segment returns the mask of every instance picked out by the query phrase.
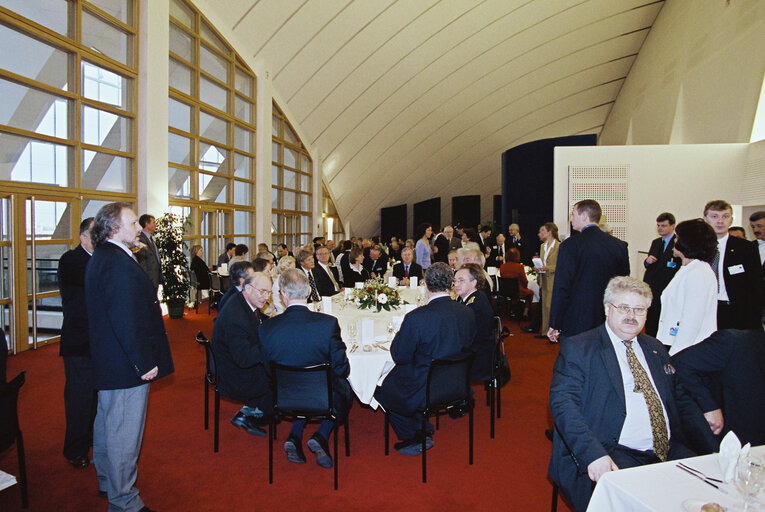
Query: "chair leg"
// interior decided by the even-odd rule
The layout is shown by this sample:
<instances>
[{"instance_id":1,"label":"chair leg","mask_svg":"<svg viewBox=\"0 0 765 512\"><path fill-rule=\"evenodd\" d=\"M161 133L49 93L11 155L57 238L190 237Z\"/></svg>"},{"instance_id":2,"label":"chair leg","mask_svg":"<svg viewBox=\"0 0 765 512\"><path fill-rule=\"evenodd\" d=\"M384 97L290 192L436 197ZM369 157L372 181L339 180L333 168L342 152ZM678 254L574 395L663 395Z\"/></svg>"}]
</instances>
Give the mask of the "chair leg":
<instances>
[{"instance_id":1,"label":"chair leg","mask_svg":"<svg viewBox=\"0 0 765 512\"><path fill-rule=\"evenodd\" d=\"M338 490L338 466L339 462L338 457L338 428L333 428L334 442L333 452L334 460L333 469L334 471L334 490Z\"/></svg>"},{"instance_id":2,"label":"chair leg","mask_svg":"<svg viewBox=\"0 0 765 512\"><path fill-rule=\"evenodd\" d=\"M469 412L469 464L473 465L473 449L474 427L474 401L472 398L468 398Z\"/></svg>"},{"instance_id":3,"label":"chair leg","mask_svg":"<svg viewBox=\"0 0 765 512\"><path fill-rule=\"evenodd\" d=\"M440 415L437 411L436 413L436 425L435 429L438 430L439 430L440 426L439 422L440 418Z\"/></svg>"},{"instance_id":4,"label":"chair leg","mask_svg":"<svg viewBox=\"0 0 765 512\"><path fill-rule=\"evenodd\" d=\"M384 417L384 452L385 456L389 456L389 414L386 410Z\"/></svg>"},{"instance_id":5,"label":"chair leg","mask_svg":"<svg viewBox=\"0 0 765 512\"><path fill-rule=\"evenodd\" d=\"M269 423L268 439L269 439L268 453L269 473L269 484L273 484L273 447L275 423L275 419L273 417Z\"/></svg>"},{"instance_id":6,"label":"chair leg","mask_svg":"<svg viewBox=\"0 0 765 512\"><path fill-rule=\"evenodd\" d=\"M422 424L421 428L422 436L421 446L422 462L422 479L423 483L427 483L427 474L426 435L426 415L424 412L422 415Z\"/></svg>"},{"instance_id":7,"label":"chair leg","mask_svg":"<svg viewBox=\"0 0 765 512\"><path fill-rule=\"evenodd\" d=\"M496 380L492 379L489 390L490 392L490 438L493 439L495 438L495 410L496 402L495 404L496 394Z\"/></svg>"},{"instance_id":8,"label":"chair leg","mask_svg":"<svg viewBox=\"0 0 765 512\"><path fill-rule=\"evenodd\" d=\"M209 431L209 385L205 377L204 381L204 429Z\"/></svg>"},{"instance_id":9,"label":"chair leg","mask_svg":"<svg viewBox=\"0 0 765 512\"><path fill-rule=\"evenodd\" d=\"M214 453L218 453L219 449L219 435L220 413L220 393L216 388L214 395Z\"/></svg>"},{"instance_id":10,"label":"chair leg","mask_svg":"<svg viewBox=\"0 0 765 512\"><path fill-rule=\"evenodd\" d=\"M349 419L347 416L346 419L344 423L345 447L345 453L346 457L350 457L350 447L349 424Z\"/></svg>"},{"instance_id":11,"label":"chair leg","mask_svg":"<svg viewBox=\"0 0 765 512\"><path fill-rule=\"evenodd\" d=\"M489 406L490 406L491 381L490 380L488 384L486 387L486 405Z\"/></svg>"},{"instance_id":12,"label":"chair leg","mask_svg":"<svg viewBox=\"0 0 765 512\"><path fill-rule=\"evenodd\" d=\"M552 499L551 508L551 512L557 512L558 496L559 489L557 485L553 482Z\"/></svg>"},{"instance_id":13,"label":"chair leg","mask_svg":"<svg viewBox=\"0 0 765 512\"><path fill-rule=\"evenodd\" d=\"M496 391L496 416L497 418L501 418L501 386L500 386L498 381L497 380L495 389Z\"/></svg>"},{"instance_id":14,"label":"chair leg","mask_svg":"<svg viewBox=\"0 0 765 512\"><path fill-rule=\"evenodd\" d=\"M22 508L27 509L29 505L28 498L27 480L24 448L22 432L19 430L17 434L17 442L16 440L18 454L19 476L19 483L22 501Z\"/></svg>"}]
</instances>

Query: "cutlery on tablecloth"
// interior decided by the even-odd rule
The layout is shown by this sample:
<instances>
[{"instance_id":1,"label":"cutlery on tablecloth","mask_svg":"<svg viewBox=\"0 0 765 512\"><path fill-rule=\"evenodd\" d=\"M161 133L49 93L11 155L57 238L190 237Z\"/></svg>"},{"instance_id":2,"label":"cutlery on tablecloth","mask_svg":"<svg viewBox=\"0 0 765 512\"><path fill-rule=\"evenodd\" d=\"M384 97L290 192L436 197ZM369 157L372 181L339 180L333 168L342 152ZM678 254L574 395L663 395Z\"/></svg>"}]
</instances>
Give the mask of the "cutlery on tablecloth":
<instances>
[{"instance_id":1,"label":"cutlery on tablecloth","mask_svg":"<svg viewBox=\"0 0 765 512\"><path fill-rule=\"evenodd\" d=\"M681 462L677 462L679 463L677 465L700 475L706 479L715 482L719 483L723 483L723 481L722 480L711 477L708 476L699 470Z\"/></svg>"},{"instance_id":2,"label":"cutlery on tablecloth","mask_svg":"<svg viewBox=\"0 0 765 512\"><path fill-rule=\"evenodd\" d=\"M704 477L697 474L691 471L680 465L676 465L676 467L699 479L705 483L713 487L723 493L728 494L726 490L721 488L716 484L708 480Z\"/></svg>"}]
</instances>

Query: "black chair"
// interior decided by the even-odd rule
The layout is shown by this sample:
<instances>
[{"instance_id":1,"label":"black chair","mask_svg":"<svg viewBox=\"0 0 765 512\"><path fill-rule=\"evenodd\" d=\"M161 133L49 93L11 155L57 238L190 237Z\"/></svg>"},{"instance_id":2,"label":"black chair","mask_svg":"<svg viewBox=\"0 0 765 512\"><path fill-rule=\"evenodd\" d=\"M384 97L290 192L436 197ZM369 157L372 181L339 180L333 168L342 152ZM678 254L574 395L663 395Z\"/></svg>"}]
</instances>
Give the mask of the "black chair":
<instances>
[{"instance_id":1,"label":"black chair","mask_svg":"<svg viewBox=\"0 0 765 512\"><path fill-rule=\"evenodd\" d=\"M21 372L11 381L7 383L0 383L0 452L3 452L15 444L17 449L19 472L18 480L21 492L22 508L28 509L28 495L23 438L18 419L18 392L25 382L25 372Z\"/></svg>"},{"instance_id":2,"label":"black chair","mask_svg":"<svg viewBox=\"0 0 765 512\"><path fill-rule=\"evenodd\" d=\"M220 393L218 387L215 358L214 354L211 348L210 342L201 331L197 331L196 342L203 346L205 350L205 358L206 362L205 366L204 387L204 429L209 430L209 387L212 386L214 393L214 451L216 454L219 450L219 428L220 406Z\"/></svg>"},{"instance_id":3,"label":"black chair","mask_svg":"<svg viewBox=\"0 0 765 512\"><path fill-rule=\"evenodd\" d=\"M576 468L578 473L583 474L587 473L583 470L578 460L571 450L565 439L561 434L556 425L551 429L545 429L545 435L552 444L554 436L558 436L563 443ZM556 482L553 481L551 512L557 512L557 508L559 492L559 488ZM594 481L592 489L594 490Z\"/></svg>"},{"instance_id":4,"label":"black chair","mask_svg":"<svg viewBox=\"0 0 765 512\"><path fill-rule=\"evenodd\" d=\"M217 308L217 303L219 299L223 296L220 277L217 272L208 272L210 283L208 291L208 314L210 314L211 307L215 304Z\"/></svg>"},{"instance_id":5,"label":"black chair","mask_svg":"<svg viewBox=\"0 0 765 512\"><path fill-rule=\"evenodd\" d=\"M520 298L519 282L517 278L507 278L499 277L499 289L497 295L497 299L500 304L504 303L507 312L511 318L518 318L519 322L523 315L523 311L527 305L525 300Z\"/></svg>"},{"instance_id":6,"label":"black chair","mask_svg":"<svg viewBox=\"0 0 765 512\"><path fill-rule=\"evenodd\" d=\"M422 421L421 432L425 432L428 417L440 415L455 407L468 408L469 422L469 464L473 464L474 401L471 395L470 378L470 371L476 354L472 352L461 356L445 359L432 359L427 378L425 406L416 411L422 414ZM421 451L422 457L422 482L427 483L427 473L426 438L423 434ZM385 455L389 455L389 414L386 410L384 427L385 447Z\"/></svg>"},{"instance_id":7,"label":"black chair","mask_svg":"<svg viewBox=\"0 0 765 512\"><path fill-rule=\"evenodd\" d=\"M333 455L334 489L338 490L338 431L341 421L344 425L345 447L345 455L350 457L350 444L347 418L337 418L333 408L333 374L331 364L327 363L306 367L287 366L270 361L271 383L273 395L273 414L269 427L269 484L273 483L273 442L276 437L276 423L285 418L293 420L331 420L335 422Z\"/></svg>"},{"instance_id":8,"label":"black chair","mask_svg":"<svg viewBox=\"0 0 765 512\"><path fill-rule=\"evenodd\" d=\"M490 435L491 439L495 439L495 418L501 418L501 384L500 380L501 370L501 356L505 356L504 339L510 335L508 330L502 328L501 319L497 316L494 317L495 327L495 337L496 343L492 361L492 379L485 381L485 385L487 396L487 404L490 408L491 419L490 420Z\"/></svg>"}]
</instances>

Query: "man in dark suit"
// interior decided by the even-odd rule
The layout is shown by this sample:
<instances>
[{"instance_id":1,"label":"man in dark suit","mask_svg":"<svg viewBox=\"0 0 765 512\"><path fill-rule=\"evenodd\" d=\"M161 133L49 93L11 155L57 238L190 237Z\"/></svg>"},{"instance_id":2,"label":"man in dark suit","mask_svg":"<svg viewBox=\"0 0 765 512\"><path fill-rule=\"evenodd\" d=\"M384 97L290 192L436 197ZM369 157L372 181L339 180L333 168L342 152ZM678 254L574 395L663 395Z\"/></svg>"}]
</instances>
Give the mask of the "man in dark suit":
<instances>
[{"instance_id":1,"label":"man in dark suit","mask_svg":"<svg viewBox=\"0 0 765 512\"><path fill-rule=\"evenodd\" d=\"M677 371L677 377L700 407L715 437L709 440L708 453L717 451L722 437L730 431L734 432L743 444L749 442L754 446L765 444L765 357L765 313L761 318L762 327L754 330L718 330L705 340L678 353L671 359Z\"/></svg>"},{"instance_id":2,"label":"man in dark suit","mask_svg":"<svg viewBox=\"0 0 765 512\"><path fill-rule=\"evenodd\" d=\"M641 333L651 299L650 288L644 282L628 277L615 277L608 285L603 299L606 315L606 323L579 335L563 339L555 365L550 389L549 402L556 430L548 473L578 511L585 512L593 486L605 472L694 455L684 444L682 422L693 408L692 401L677 384L668 354L659 341ZM574 459L580 462L582 473L577 470Z\"/></svg>"},{"instance_id":3,"label":"man in dark suit","mask_svg":"<svg viewBox=\"0 0 765 512\"><path fill-rule=\"evenodd\" d=\"M306 300L310 292L310 286L305 274L295 269L288 269L279 276L279 292L287 310L262 326L260 334L264 364L270 372L270 361L291 366L310 366L331 362L333 374L333 407L339 421L344 421L352 402L351 388L347 379L351 368L346 355L346 347L341 338L340 328L337 319L331 316L310 311L306 305ZM333 464L327 442L332 431L336 426L332 420L323 420L318 430L309 440L307 446L316 456L317 465L330 469ZM306 461L302 448L303 431L306 425L305 420L295 420L285 444L285 450L288 461L301 463Z\"/></svg>"},{"instance_id":4,"label":"man in dark suit","mask_svg":"<svg viewBox=\"0 0 765 512\"><path fill-rule=\"evenodd\" d=\"M668 212L663 212L656 219L657 231L660 237L653 240L647 257L644 263L645 269L644 280L650 287L653 295L653 299L647 315L646 326L646 335L656 336L661 310L661 303L660 298L663 291L672 279L681 266L681 259L673 257L673 250L676 237L674 232L675 224L675 218L673 214Z\"/></svg>"},{"instance_id":5,"label":"man in dark suit","mask_svg":"<svg viewBox=\"0 0 765 512\"><path fill-rule=\"evenodd\" d=\"M470 263L464 265L456 272L454 282L455 290L458 296L457 301L467 306L474 315L476 327L476 335L470 348L475 352L476 356L471 369L471 380L487 380L491 379L493 357L496 341L494 331L493 313L491 304L487 294L484 290L489 290L485 279L483 270L478 264ZM477 289L480 284L482 290Z\"/></svg>"},{"instance_id":6,"label":"man in dark suit","mask_svg":"<svg viewBox=\"0 0 765 512\"><path fill-rule=\"evenodd\" d=\"M142 214L139 220L142 229L139 235L139 241L142 245L141 249L136 253L137 260L152 282L156 291L163 280L161 269L161 263L158 251L152 237L156 227L155 217L148 214Z\"/></svg>"},{"instance_id":7,"label":"man in dark suit","mask_svg":"<svg viewBox=\"0 0 765 512\"><path fill-rule=\"evenodd\" d=\"M316 263L313 252L303 249L302 249L297 252L296 259L296 267L304 272L308 278L311 289L311 292L308 299L308 302L320 302L320 297L321 297L316 284L316 279L314 276L314 270Z\"/></svg>"},{"instance_id":8,"label":"man in dark suit","mask_svg":"<svg viewBox=\"0 0 765 512\"><path fill-rule=\"evenodd\" d=\"M337 267L330 265L330 250L327 246L322 246L317 249L316 254L317 265L313 269L313 275L316 282L316 287L320 296L332 296L339 292L341 288L340 283L340 279Z\"/></svg>"},{"instance_id":9,"label":"man in dark suit","mask_svg":"<svg viewBox=\"0 0 765 512\"><path fill-rule=\"evenodd\" d=\"M451 300L449 295L453 280L453 271L444 263L438 262L431 265L425 272L425 288L429 298L428 304L416 309L405 316L402 324L391 345L391 354L395 366L375 392L375 398L390 415L391 425L401 441L393 447L404 455L418 455L421 451L422 436L426 436L426 450L433 446L433 430L429 423L425 432L420 431L422 418L415 410L424 406L426 381L432 359L440 359L459 355L470 349L476 334L474 315L463 305Z\"/></svg>"},{"instance_id":10,"label":"man in dark suit","mask_svg":"<svg viewBox=\"0 0 765 512\"><path fill-rule=\"evenodd\" d=\"M243 284L246 278L255 274L255 270L253 264L249 261L235 261L229 269L229 276L233 285L228 288L225 293L218 302L218 311L220 312L228 301L242 291Z\"/></svg>"},{"instance_id":11,"label":"man in dark suit","mask_svg":"<svg viewBox=\"0 0 765 512\"><path fill-rule=\"evenodd\" d=\"M759 327L760 314L762 310L761 283L762 265L756 248L749 241L730 236L728 231L733 219L731 204L721 200L713 200L706 204L704 210L704 219L714 230L718 238L718 253L712 263L712 267L718 278L718 294L717 325L718 329L753 329Z\"/></svg>"},{"instance_id":12,"label":"man in dark suit","mask_svg":"<svg viewBox=\"0 0 765 512\"><path fill-rule=\"evenodd\" d=\"M754 235L755 239L752 243L755 247L760 259L761 269L761 297L764 303L765 301L765 211L759 211L750 215L749 219L751 228Z\"/></svg>"},{"instance_id":13,"label":"man in dark suit","mask_svg":"<svg viewBox=\"0 0 765 512\"><path fill-rule=\"evenodd\" d=\"M394 265L392 271L392 275L397 278L397 279L402 286L409 286L411 276L412 277L417 277L419 282L421 282L423 278L423 274L422 267L418 264L413 262L413 251L409 248L404 248L401 254L402 261Z\"/></svg>"},{"instance_id":14,"label":"man in dark suit","mask_svg":"<svg viewBox=\"0 0 765 512\"><path fill-rule=\"evenodd\" d=\"M506 241L505 237L502 233L498 233L495 240L495 245L492 246L490 255L487 259L486 263L487 267L491 266L499 268L504 263L507 261L507 257L508 250L512 247Z\"/></svg>"},{"instance_id":15,"label":"man in dark suit","mask_svg":"<svg viewBox=\"0 0 765 512\"><path fill-rule=\"evenodd\" d=\"M98 407L93 429L93 454L100 491L107 492L110 510L147 511L134 485L137 475L137 462L143 436L150 382L173 372L173 363L155 288L152 282L137 262L131 250L136 245L140 229L137 217L128 203L108 203L97 212L91 232L95 249L86 269L85 280L86 307L88 312L90 349L93 368L93 386L98 392Z\"/></svg>"},{"instance_id":16,"label":"man in dark suit","mask_svg":"<svg viewBox=\"0 0 765 512\"><path fill-rule=\"evenodd\" d=\"M61 256L58 267L58 276L63 312L59 354L63 357L66 381L64 392L64 399L66 426L63 454L72 466L79 469L87 467L90 461L88 455L92 440L92 428L95 417L97 401L92 382L92 371L85 292L85 271L94 249L91 241L90 232L94 219L90 217L80 223L79 245Z\"/></svg>"},{"instance_id":17,"label":"man in dark suit","mask_svg":"<svg viewBox=\"0 0 765 512\"><path fill-rule=\"evenodd\" d=\"M375 245L370 248L369 257L364 259L363 264L372 278L379 277L383 277L387 271L388 265L388 257L382 249L380 245Z\"/></svg>"},{"instance_id":18,"label":"man in dark suit","mask_svg":"<svg viewBox=\"0 0 765 512\"><path fill-rule=\"evenodd\" d=\"M591 329L603 322L603 311L600 305L606 285L612 277L629 275L629 261L626 243L603 232L598 226L601 216L601 207L595 200L583 200L574 205L571 216L572 227L582 234L570 237L560 245L552 297L548 337L553 344L558 341L559 336L569 337Z\"/></svg>"},{"instance_id":19,"label":"man in dark suit","mask_svg":"<svg viewBox=\"0 0 765 512\"><path fill-rule=\"evenodd\" d=\"M463 227L458 223L453 227L453 235L450 241L449 247L449 251L455 250L459 249L463 247L462 239L464 231Z\"/></svg>"},{"instance_id":20,"label":"man in dark suit","mask_svg":"<svg viewBox=\"0 0 765 512\"><path fill-rule=\"evenodd\" d=\"M211 343L211 347L216 358L218 385L221 394L233 400L245 401L245 406L230 420L233 425L257 436L265 436L266 432L260 426L266 424L272 409L271 396L261 354L261 344L259 338L259 330L262 324L267 318L259 312L271 295L272 285L270 276L264 273L257 273L245 279L241 292L232 297L226 307L221 309L215 323Z\"/></svg>"},{"instance_id":21,"label":"man in dark suit","mask_svg":"<svg viewBox=\"0 0 765 512\"><path fill-rule=\"evenodd\" d=\"M236 246L233 242L229 242L226 246L225 251L221 254L220 254L218 258L217 265L219 267L223 264L228 265L229 261L233 257Z\"/></svg>"},{"instance_id":22,"label":"man in dark suit","mask_svg":"<svg viewBox=\"0 0 765 512\"><path fill-rule=\"evenodd\" d=\"M490 248L492 240L491 238L492 230L488 225L481 227L477 241L479 245L482 254L487 256L488 252L487 248Z\"/></svg>"},{"instance_id":23,"label":"man in dark suit","mask_svg":"<svg viewBox=\"0 0 765 512\"><path fill-rule=\"evenodd\" d=\"M453 227L446 225L441 232L436 235L433 244L437 251L434 251L433 258L434 261L438 261L446 263L450 245L453 235Z\"/></svg>"}]
</instances>

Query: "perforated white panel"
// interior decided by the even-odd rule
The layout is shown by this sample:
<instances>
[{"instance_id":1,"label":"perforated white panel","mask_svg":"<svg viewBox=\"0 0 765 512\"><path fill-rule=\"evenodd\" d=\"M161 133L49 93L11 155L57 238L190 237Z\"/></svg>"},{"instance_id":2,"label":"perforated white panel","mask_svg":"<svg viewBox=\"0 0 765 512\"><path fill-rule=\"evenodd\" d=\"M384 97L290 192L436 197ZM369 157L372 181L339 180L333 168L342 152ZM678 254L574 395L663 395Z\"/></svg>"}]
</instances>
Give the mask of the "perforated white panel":
<instances>
[{"instance_id":1,"label":"perforated white panel","mask_svg":"<svg viewBox=\"0 0 765 512\"><path fill-rule=\"evenodd\" d=\"M576 202L586 199L595 199L601 206L605 221L613 231L614 236L623 240L627 240L628 230L629 163L622 165L598 166L569 166L569 211Z\"/></svg>"},{"instance_id":2,"label":"perforated white panel","mask_svg":"<svg viewBox=\"0 0 765 512\"><path fill-rule=\"evenodd\" d=\"M746 166L743 178L741 196L743 205L760 205L765 203L765 158L757 158L749 161Z\"/></svg>"}]
</instances>

